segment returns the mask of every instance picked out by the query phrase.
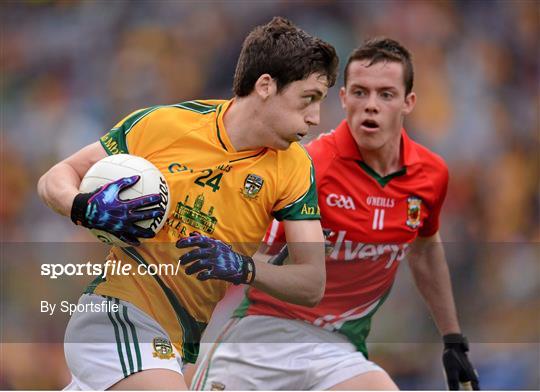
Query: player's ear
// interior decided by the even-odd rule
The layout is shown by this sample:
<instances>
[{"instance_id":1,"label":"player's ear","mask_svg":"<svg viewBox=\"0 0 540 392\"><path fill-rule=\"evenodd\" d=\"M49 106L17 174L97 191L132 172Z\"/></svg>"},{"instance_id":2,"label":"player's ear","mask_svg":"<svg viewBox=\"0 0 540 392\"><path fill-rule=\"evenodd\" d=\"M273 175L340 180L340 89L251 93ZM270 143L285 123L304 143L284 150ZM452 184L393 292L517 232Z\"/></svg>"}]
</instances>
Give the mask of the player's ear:
<instances>
[{"instance_id":1,"label":"player's ear","mask_svg":"<svg viewBox=\"0 0 540 392\"><path fill-rule=\"evenodd\" d=\"M275 81L269 74L265 73L260 76L255 83L254 90L258 96L260 96L263 100L276 93L277 91L277 86Z\"/></svg>"},{"instance_id":2,"label":"player's ear","mask_svg":"<svg viewBox=\"0 0 540 392\"><path fill-rule=\"evenodd\" d=\"M403 115L407 115L411 113L416 103L416 95L414 92L410 92L405 98L403 110L402 109Z\"/></svg>"},{"instance_id":3,"label":"player's ear","mask_svg":"<svg viewBox=\"0 0 540 392\"><path fill-rule=\"evenodd\" d=\"M346 105L345 101L346 97L346 91L345 87L341 87L339 91L339 96L341 103L342 108L345 110L346 110Z\"/></svg>"}]
</instances>

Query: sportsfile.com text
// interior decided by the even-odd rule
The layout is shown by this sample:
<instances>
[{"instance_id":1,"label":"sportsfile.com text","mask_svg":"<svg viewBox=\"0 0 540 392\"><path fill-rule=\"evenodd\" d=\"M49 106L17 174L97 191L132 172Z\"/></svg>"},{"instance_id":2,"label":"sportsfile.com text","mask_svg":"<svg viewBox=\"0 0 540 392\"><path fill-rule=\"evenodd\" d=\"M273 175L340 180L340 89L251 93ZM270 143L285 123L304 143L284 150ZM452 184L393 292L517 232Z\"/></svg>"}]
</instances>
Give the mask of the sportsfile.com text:
<instances>
[{"instance_id":1,"label":"sportsfile.com text","mask_svg":"<svg viewBox=\"0 0 540 392\"><path fill-rule=\"evenodd\" d=\"M56 279L62 276L100 276L105 279L107 276L136 275L177 275L180 271L180 263L172 264L147 264L149 265L139 264L134 269L134 265L127 263L123 263L122 260L108 260L103 264L98 264L89 262L80 264L66 263L68 264L50 263L45 263L41 265L41 276L46 276L52 279Z\"/></svg>"}]
</instances>

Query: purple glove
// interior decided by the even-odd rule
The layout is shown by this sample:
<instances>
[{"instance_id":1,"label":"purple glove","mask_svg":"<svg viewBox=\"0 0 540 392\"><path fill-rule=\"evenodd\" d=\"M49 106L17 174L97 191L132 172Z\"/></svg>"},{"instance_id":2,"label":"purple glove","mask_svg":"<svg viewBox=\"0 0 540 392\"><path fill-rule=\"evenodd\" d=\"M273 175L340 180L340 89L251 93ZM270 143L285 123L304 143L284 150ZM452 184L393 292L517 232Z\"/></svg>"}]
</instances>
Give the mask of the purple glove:
<instances>
[{"instance_id":1,"label":"purple glove","mask_svg":"<svg viewBox=\"0 0 540 392\"><path fill-rule=\"evenodd\" d=\"M238 253L232 250L231 246L215 239L200 235L196 235L180 239L176 244L176 248L183 248L198 247L186 253L179 258L181 265L191 264L185 270L186 274L190 275L198 273L196 278L203 281L209 279L218 279L228 281L236 285L241 284L250 284L254 281L255 275L255 265L252 258Z\"/></svg>"},{"instance_id":2,"label":"purple glove","mask_svg":"<svg viewBox=\"0 0 540 392\"><path fill-rule=\"evenodd\" d=\"M122 178L107 184L90 193L81 193L76 196L72 205L71 218L74 223L92 229L102 230L114 235L123 241L131 245L136 246L140 244L138 238L153 238L155 234L152 229L139 227L135 223L139 221L156 218L163 215L165 211L160 207L142 210L138 209L160 204L160 194L152 194L128 200L119 199L119 193L124 189L133 185L139 181L140 176L136 175L131 177Z\"/></svg>"}]
</instances>

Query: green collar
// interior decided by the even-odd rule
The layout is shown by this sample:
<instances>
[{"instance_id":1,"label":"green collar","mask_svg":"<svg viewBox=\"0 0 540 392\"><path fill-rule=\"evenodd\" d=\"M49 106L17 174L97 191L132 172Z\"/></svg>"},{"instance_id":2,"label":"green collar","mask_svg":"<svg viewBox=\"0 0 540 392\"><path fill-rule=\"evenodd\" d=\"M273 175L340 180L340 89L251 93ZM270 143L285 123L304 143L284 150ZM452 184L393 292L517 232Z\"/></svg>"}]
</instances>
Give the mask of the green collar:
<instances>
[{"instance_id":1,"label":"green collar","mask_svg":"<svg viewBox=\"0 0 540 392\"><path fill-rule=\"evenodd\" d=\"M366 173L372 177L383 187L388 184L390 180L396 177L401 176L406 174L406 167L403 168L393 173L389 174L385 176L381 176L373 169L369 166L363 161L357 161L360 166Z\"/></svg>"}]
</instances>

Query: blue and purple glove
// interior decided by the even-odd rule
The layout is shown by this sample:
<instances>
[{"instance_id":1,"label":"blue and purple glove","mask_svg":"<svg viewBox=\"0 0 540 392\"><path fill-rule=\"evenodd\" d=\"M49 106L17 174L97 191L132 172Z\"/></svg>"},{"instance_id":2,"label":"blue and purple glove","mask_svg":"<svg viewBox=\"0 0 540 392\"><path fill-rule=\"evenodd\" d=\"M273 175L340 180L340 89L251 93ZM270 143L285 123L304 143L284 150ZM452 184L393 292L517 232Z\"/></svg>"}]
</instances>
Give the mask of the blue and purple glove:
<instances>
[{"instance_id":1,"label":"blue and purple glove","mask_svg":"<svg viewBox=\"0 0 540 392\"><path fill-rule=\"evenodd\" d=\"M80 193L75 197L71 211L71 220L76 224L91 229L102 230L114 235L124 242L136 247L141 242L136 238L152 238L156 234L149 228L143 228L135 224L136 222L163 216L165 210L161 207L139 210L143 208L158 205L161 199L159 194L152 194L128 200L119 199L119 193L124 189L133 185L139 181L140 176L136 175L111 182L89 193Z\"/></svg>"},{"instance_id":2,"label":"blue and purple glove","mask_svg":"<svg viewBox=\"0 0 540 392\"><path fill-rule=\"evenodd\" d=\"M176 248L186 248L195 247L197 248L186 253L179 258L180 265L185 265L191 264L185 269L186 274L190 275L198 273L196 278L203 281L209 279L218 279L228 281L236 285L241 284L251 284L255 278L255 265L252 258L235 252L230 246L218 240L200 235L193 235L177 241Z\"/></svg>"}]
</instances>

